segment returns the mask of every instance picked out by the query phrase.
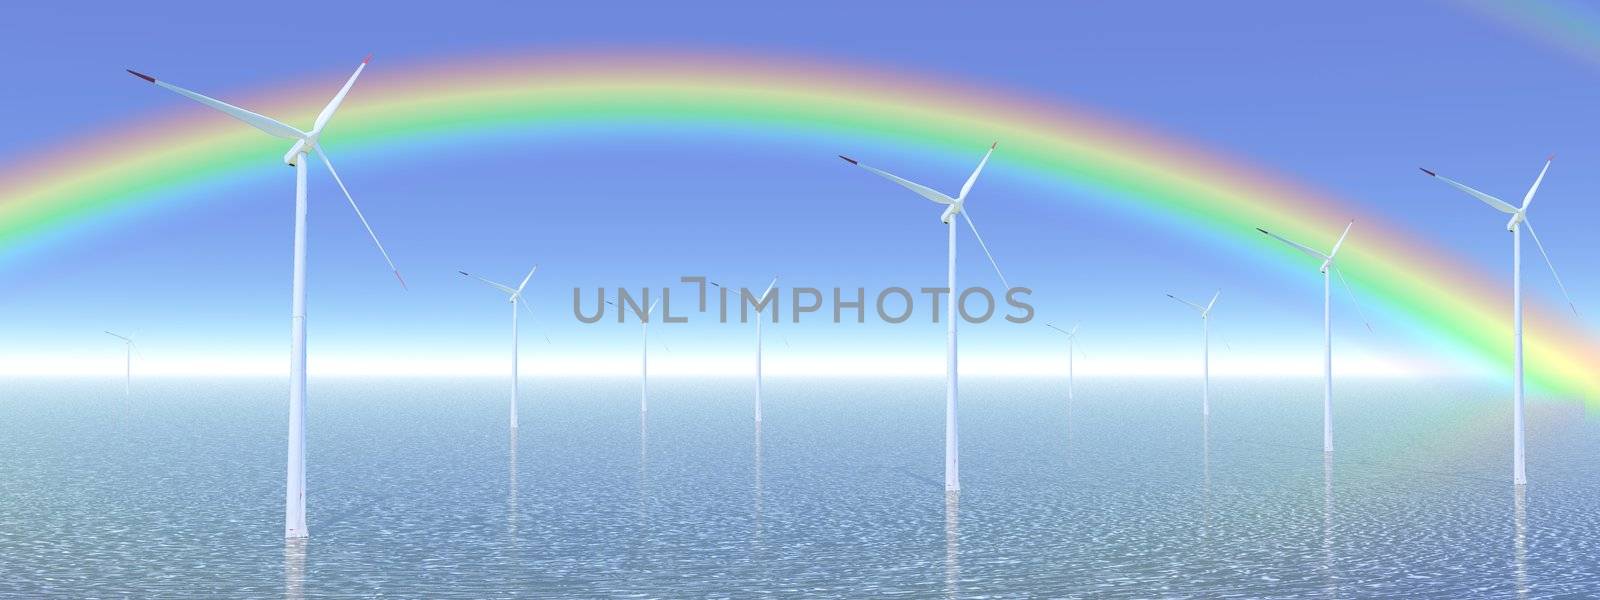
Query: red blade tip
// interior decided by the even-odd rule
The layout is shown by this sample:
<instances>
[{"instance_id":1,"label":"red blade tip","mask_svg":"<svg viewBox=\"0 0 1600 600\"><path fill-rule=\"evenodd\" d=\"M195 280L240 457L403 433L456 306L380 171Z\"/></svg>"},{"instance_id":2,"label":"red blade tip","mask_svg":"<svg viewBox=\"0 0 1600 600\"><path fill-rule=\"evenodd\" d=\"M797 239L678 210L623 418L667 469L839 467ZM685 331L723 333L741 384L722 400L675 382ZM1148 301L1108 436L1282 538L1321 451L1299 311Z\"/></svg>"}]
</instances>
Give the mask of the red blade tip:
<instances>
[{"instance_id":1,"label":"red blade tip","mask_svg":"<svg viewBox=\"0 0 1600 600\"><path fill-rule=\"evenodd\" d=\"M155 83L156 79L148 75L129 69L124 69L129 73L150 83Z\"/></svg>"},{"instance_id":2,"label":"red blade tip","mask_svg":"<svg viewBox=\"0 0 1600 600\"><path fill-rule=\"evenodd\" d=\"M842 155L837 155L842 159L847 162L853 165L859 165L858 161L846 156Z\"/></svg>"},{"instance_id":3,"label":"red blade tip","mask_svg":"<svg viewBox=\"0 0 1600 600\"><path fill-rule=\"evenodd\" d=\"M1430 176L1435 176L1436 178L1436 173L1425 168L1421 168L1419 167L1420 170Z\"/></svg>"},{"instance_id":4,"label":"red blade tip","mask_svg":"<svg viewBox=\"0 0 1600 600\"><path fill-rule=\"evenodd\" d=\"M409 288L405 281L397 269L394 273L397 279L401 284L403 289L408 291Z\"/></svg>"},{"instance_id":5,"label":"red blade tip","mask_svg":"<svg viewBox=\"0 0 1600 600\"><path fill-rule=\"evenodd\" d=\"M991 150L994 150L997 146L998 142L996 141L991 144Z\"/></svg>"},{"instance_id":6,"label":"red blade tip","mask_svg":"<svg viewBox=\"0 0 1600 600\"><path fill-rule=\"evenodd\" d=\"M1555 157L1555 153L1553 153L1547 156L1547 162L1549 162L1553 161Z\"/></svg>"},{"instance_id":7,"label":"red blade tip","mask_svg":"<svg viewBox=\"0 0 1600 600\"><path fill-rule=\"evenodd\" d=\"M364 57L362 61L363 66L364 65L370 63L371 60L373 55L370 53Z\"/></svg>"}]
</instances>

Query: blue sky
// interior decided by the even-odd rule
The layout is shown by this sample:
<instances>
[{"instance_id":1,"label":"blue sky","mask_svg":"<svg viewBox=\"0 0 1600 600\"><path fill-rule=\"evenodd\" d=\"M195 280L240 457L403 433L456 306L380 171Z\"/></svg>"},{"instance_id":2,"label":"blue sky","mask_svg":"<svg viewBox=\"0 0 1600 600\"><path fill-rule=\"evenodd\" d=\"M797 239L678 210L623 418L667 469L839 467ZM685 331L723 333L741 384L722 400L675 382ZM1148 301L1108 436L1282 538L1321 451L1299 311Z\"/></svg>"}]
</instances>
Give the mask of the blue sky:
<instances>
[{"instance_id":1,"label":"blue sky","mask_svg":"<svg viewBox=\"0 0 1600 600\"><path fill-rule=\"evenodd\" d=\"M12 85L1 92L10 115L0 154L12 157L184 105L181 98L136 84L120 70L135 67L221 97L326 79L330 96L355 59L374 51L373 70L447 56L652 47L791 56L909 71L1089 108L1206 147L1357 203L1361 213L1381 213L1503 281L1510 258L1499 215L1415 172L1425 165L1502 196L1520 196L1549 152L1559 154L1532 216L1581 309L1598 306L1595 221L1600 145L1588 126L1598 99L1594 66L1451 2L1141 6L1114 3L1000 4L976 9L816 4L773 11L742 4L618 9L460 2L421 10L344 6L269 21L253 8L206 4L81 9L37 4L15 7L0 32ZM496 294L455 274L461 268L505 281L541 264L531 290L540 322L524 329L524 370L531 372L629 372L637 366L638 325L579 325L569 312L573 286L662 286L689 274L756 288L777 272L789 286L940 286L944 276L944 232L935 207L832 158L844 151L936 187L955 190L984 148L964 162L894 147L834 147L819 143L772 143L679 132L599 139L513 139L442 147L417 154L338 154L337 119L325 143L412 287L401 292L320 167L311 171L310 344L312 373L503 372L508 315ZM1120 200L1031 182L1007 165L1003 141L970 203L1011 283L1032 287L1039 320L1027 326L997 322L963 329L963 362L974 371L1045 371L1066 357L1043 321L1084 322L1082 373L1186 373L1198 370L1199 321L1164 293L1200 298L1221 287L1213 368L1226 372L1318 372L1321 285L1314 266L1289 274L1105 207ZM184 210L158 212L53 248L0 275L0 372L106 372L120 370L121 347L100 330L138 330L148 372L285 372L293 179L265 155L259 172L197 195ZM919 316L904 325L785 324L769 330L769 371L941 372L943 329ZM741 372L748 368L749 327L699 322L660 328L656 373ZM1368 334L1343 297L1335 303L1337 359L1348 372L1379 372L1391 360L1434 350L1379 318ZM969 232L960 237L961 283L999 286ZM1558 292L1532 254L1525 265L1530 298L1550 303Z\"/></svg>"}]
</instances>

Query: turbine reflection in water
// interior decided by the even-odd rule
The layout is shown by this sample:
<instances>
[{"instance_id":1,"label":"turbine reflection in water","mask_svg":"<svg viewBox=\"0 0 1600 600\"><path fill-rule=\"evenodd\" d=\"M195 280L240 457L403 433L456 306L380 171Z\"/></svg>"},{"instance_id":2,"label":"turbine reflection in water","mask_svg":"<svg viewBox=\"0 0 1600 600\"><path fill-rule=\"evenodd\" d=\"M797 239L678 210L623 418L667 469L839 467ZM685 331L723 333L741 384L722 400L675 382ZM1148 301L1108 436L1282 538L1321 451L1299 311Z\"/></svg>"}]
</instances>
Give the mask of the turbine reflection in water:
<instances>
[{"instance_id":1,"label":"turbine reflection in water","mask_svg":"<svg viewBox=\"0 0 1600 600\"><path fill-rule=\"evenodd\" d=\"M1529 594L1526 565L1527 552L1526 545L1526 519L1525 486L1514 486L1514 542L1515 574L1518 598L1526 598Z\"/></svg>"},{"instance_id":2,"label":"turbine reflection in water","mask_svg":"<svg viewBox=\"0 0 1600 600\"><path fill-rule=\"evenodd\" d=\"M1210 455L1209 414L1202 414L1202 514L1203 519L1202 528L1202 544L1208 543L1210 537L1212 504L1211 489Z\"/></svg>"},{"instance_id":3,"label":"turbine reflection in water","mask_svg":"<svg viewBox=\"0 0 1600 600\"><path fill-rule=\"evenodd\" d=\"M285 541L284 554L284 597L288 600L300 600L304 598L305 568L307 545L307 538L290 538Z\"/></svg>"},{"instance_id":4,"label":"turbine reflection in water","mask_svg":"<svg viewBox=\"0 0 1600 600\"><path fill-rule=\"evenodd\" d=\"M762 531L761 526L763 493L762 470L763 465L762 452L762 423L758 421L755 425L754 432L754 521L756 541L758 546Z\"/></svg>"},{"instance_id":5,"label":"turbine reflection in water","mask_svg":"<svg viewBox=\"0 0 1600 600\"><path fill-rule=\"evenodd\" d=\"M509 433L509 462L508 485L509 483L507 512L508 518L508 531L514 538L517 532L518 508L518 491L517 476L518 462L517 458L518 446L518 428L510 428Z\"/></svg>"},{"instance_id":6,"label":"turbine reflection in water","mask_svg":"<svg viewBox=\"0 0 1600 600\"><path fill-rule=\"evenodd\" d=\"M1333 549L1331 535L1332 523L1331 519L1332 503L1332 478L1333 454L1329 452L1323 452L1324 493L1323 512L1323 527L1322 536L1324 556L1324 570L1327 583L1328 597L1332 598L1337 597L1337 584L1333 568Z\"/></svg>"},{"instance_id":7,"label":"turbine reflection in water","mask_svg":"<svg viewBox=\"0 0 1600 600\"><path fill-rule=\"evenodd\" d=\"M959 579L960 575L959 556L959 493L954 491L947 491L946 496L945 525L945 541L946 555L945 559L946 597L952 599L959 597Z\"/></svg>"}]
</instances>

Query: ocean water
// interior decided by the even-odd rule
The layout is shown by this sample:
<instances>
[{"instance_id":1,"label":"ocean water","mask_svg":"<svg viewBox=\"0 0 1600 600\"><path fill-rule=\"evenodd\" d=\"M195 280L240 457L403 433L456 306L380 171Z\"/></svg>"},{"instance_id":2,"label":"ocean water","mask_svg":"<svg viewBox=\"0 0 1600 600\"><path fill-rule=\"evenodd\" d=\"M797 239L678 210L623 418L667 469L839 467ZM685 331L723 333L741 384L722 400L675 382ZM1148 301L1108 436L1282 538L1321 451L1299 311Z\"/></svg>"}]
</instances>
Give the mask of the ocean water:
<instances>
[{"instance_id":1,"label":"ocean water","mask_svg":"<svg viewBox=\"0 0 1600 600\"><path fill-rule=\"evenodd\" d=\"M0 597L337 597L498 598L521 597L1195 597L1600 597L1600 426L1580 405L1547 399L1529 404L1529 485L1520 493L1510 484L1510 398L1502 387L1468 383L1385 380L1342 382L1336 392L1336 453L1328 460L1321 451L1320 386L1317 380L1217 380L1212 416L1202 419L1196 381L1081 379L1069 403L1064 380L968 378L962 382L962 493L948 498L942 487L943 385L941 379L768 379L762 429L753 424L749 379L655 379L648 416L639 416L637 379L525 379L520 434L506 431L506 385L499 379L312 380L308 432L309 541L287 545L282 537L286 395L282 380L145 379L125 399L120 380L5 380L0 397Z\"/></svg>"}]
</instances>

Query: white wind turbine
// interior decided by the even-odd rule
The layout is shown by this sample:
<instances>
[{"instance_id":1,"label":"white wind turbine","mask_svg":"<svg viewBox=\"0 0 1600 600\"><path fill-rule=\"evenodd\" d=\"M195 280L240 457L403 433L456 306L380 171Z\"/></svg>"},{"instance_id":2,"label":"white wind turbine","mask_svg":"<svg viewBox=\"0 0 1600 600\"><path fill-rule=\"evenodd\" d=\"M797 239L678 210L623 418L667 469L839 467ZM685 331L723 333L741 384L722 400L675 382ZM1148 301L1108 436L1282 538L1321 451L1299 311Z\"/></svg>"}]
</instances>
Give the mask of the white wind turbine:
<instances>
[{"instance_id":1,"label":"white wind turbine","mask_svg":"<svg viewBox=\"0 0 1600 600\"><path fill-rule=\"evenodd\" d=\"M519 347L518 336L518 307L531 311L522 300L522 292L539 266L535 264L516 289L512 289L508 286L462 271L458 271L461 275L476 279L496 289L508 294L508 301L511 305L512 318L511 323L512 340L511 357L511 391L510 414L510 428L514 430L519 427L518 412L518 382L519 370L518 351Z\"/></svg>"},{"instance_id":2,"label":"white wind turbine","mask_svg":"<svg viewBox=\"0 0 1600 600\"><path fill-rule=\"evenodd\" d=\"M1526 485L1525 460L1524 382L1523 326L1521 260L1521 228L1525 225L1573 312L1577 315L1577 310L1536 233L1525 214L1553 159L1553 155L1548 157L1546 163L1525 195L1520 208L1426 169L1420 170L1511 216L1506 225L1507 230L1512 234L1513 254L1513 325L1514 367L1513 379L1514 401L1513 427L1514 485Z\"/></svg>"},{"instance_id":3,"label":"white wind turbine","mask_svg":"<svg viewBox=\"0 0 1600 600\"><path fill-rule=\"evenodd\" d=\"M125 396L131 396L131 357L136 345L131 336L124 336L108 331L104 333L120 339L125 342Z\"/></svg>"},{"instance_id":4,"label":"white wind turbine","mask_svg":"<svg viewBox=\"0 0 1600 600\"><path fill-rule=\"evenodd\" d=\"M947 386L945 452L945 485L947 492L959 492L959 436L957 414L957 323L959 292L956 287L955 269L956 265L956 217L960 215L965 218L975 237L1008 290L1009 286L965 208L964 201L998 143L994 143L963 185L958 195L953 198L935 190L861 163L849 157L840 155L843 160L898 184L933 202L948 206L941 216L941 221L948 226L948 286L949 296L947 304Z\"/></svg>"},{"instance_id":5,"label":"white wind turbine","mask_svg":"<svg viewBox=\"0 0 1600 600\"><path fill-rule=\"evenodd\" d=\"M778 280L776 274L768 287L756 301L755 335L755 354L754 358L755 370L755 392L754 419L757 424L761 423L763 418L762 395L762 362L762 315L767 298L772 292Z\"/></svg>"},{"instance_id":6,"label":"white wind turbine","mask_svg":"<svg viewBox=\"0 0 1600 600\"><path fill-rule=\"evenodd\" d=\"M1204 306L1181 299L1169 293L1168 297L1191 307L1198 311L1204 325L1205 336L1203 358L1203 401L1202 408L1203 416L1209 416L1210 412L1209 399L1209 315L1217 299L1220 295L1219 289L1210 301Z\"/></svg>"},{"instance_id":7,"label":"white wind turbine","mask_svg":"<svg viewBox=\"0 0 1600 600\"><path fill-rule=\"evenodd\" d=\"M403 288L406 284L318 143L323 130L371 59L369 54L317 117L311 130L307 132L267 117L156 79L140 72L128 70L134 76L222 112L268 134L294 142L282 160L295 168L296 186L293 275L287 483L286 491L285 534L287 538L302 538L308 535L305 514L305 453L306 325L306 163L309 153L315 152L345 196Z\"/></svg>"},{"instance_id":8,"label":"white wind turbine","mask_svg":"<svg viewBox=\"0 0 1600 600\"><path fill-rule=\"evenodd\" d=\"M1324 326L1325 340L1324 373L1325 377L1323 413L1324 413L1323 448L1325 453L1333 451L1333 442L1331 417L1332 380L1331 321L1331 280L1330 271L1338 276L1354 303L1354 294L1335 263L1337 254L1353 226L1353 219L1337 240L1330 251L1326 254L1290 240L1261 228L1257 228L1258 231L1321 261L1320 271L1324 279ZM1368 322L1367 327L1370 331L1371 327Z\"/></svg>"},{"instance_id":9,"label":"white wind turbine","mask_svg":"<svg viewBox=\"0 0 1600 600\"><path fill-rule=\"evenodd\" d=\"M1050 323L1046 323L1046 326L1066 335L1068 342L1068 397L1070 402L1073 398L1074 384L1074 356L1076 335L1078 331L1080 323L1075 323L1070 331L1061 329Z\"/></svg>"}]
</instances>

